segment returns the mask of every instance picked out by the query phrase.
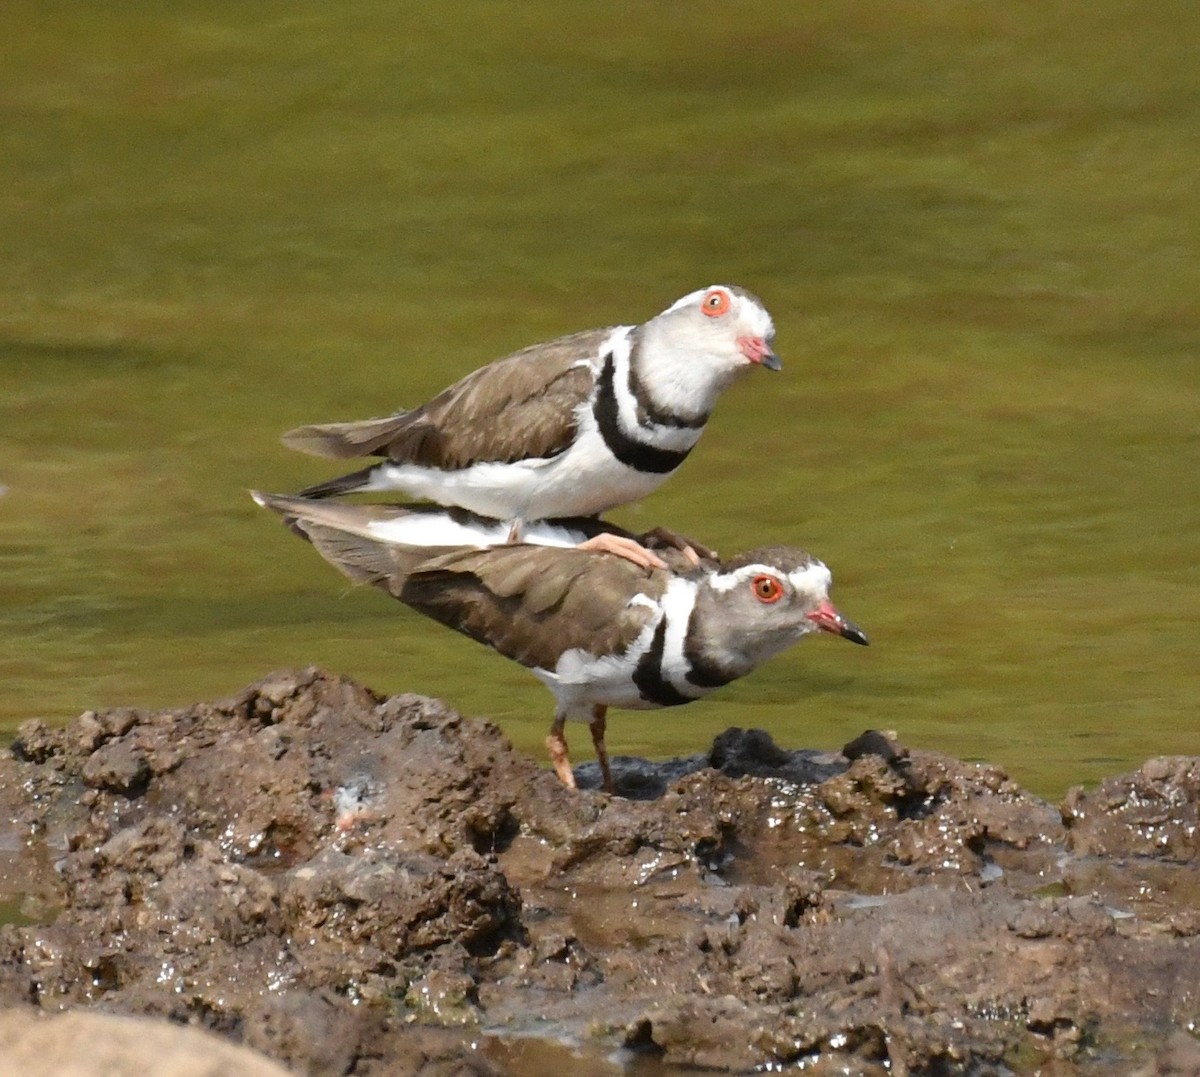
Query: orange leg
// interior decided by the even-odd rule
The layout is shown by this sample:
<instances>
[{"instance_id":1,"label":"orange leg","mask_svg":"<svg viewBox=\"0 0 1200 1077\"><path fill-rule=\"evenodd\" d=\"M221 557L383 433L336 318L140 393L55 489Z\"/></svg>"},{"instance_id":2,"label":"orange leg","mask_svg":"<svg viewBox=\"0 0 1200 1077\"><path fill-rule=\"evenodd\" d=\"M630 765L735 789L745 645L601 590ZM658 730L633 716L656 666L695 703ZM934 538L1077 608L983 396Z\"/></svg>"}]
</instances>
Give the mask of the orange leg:
<instances>
[{"instance_id":1,"label":"orange leg","mask_svg":"<svg viewBox=\"0 0 1200 1077\"><path fill-rule=\"evenodd\" d=\"M554 770L560 780L570 789L577 788L568 755L568 749L564 733L565 715L560 713L556 715L549 734L545 740Z\"/></svg>"},{"instance_id":2,"label":"orange leg","mask_svg":"<svg viewBox=\"0 0 1200 1077\"><path fill-rule=\"evenodd\" d=\"M593 741L602 775L604 791L611 795L615 794L615 787L610 768L607 750L605 742L607 705L598 704L593 707L593 718L589 725Z\"/></svg>"}]
</instances>

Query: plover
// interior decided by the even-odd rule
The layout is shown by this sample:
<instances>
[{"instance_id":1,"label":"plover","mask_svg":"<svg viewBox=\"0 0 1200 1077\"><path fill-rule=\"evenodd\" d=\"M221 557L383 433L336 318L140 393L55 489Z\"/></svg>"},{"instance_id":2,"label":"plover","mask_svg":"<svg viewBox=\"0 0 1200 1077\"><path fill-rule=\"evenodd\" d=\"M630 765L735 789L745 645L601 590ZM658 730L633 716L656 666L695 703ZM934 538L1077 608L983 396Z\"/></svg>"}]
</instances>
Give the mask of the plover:
<instances>
[{"instance_id":1,"label":"plover","mask_svg":"<svg viewBox=\"0 0 1200 1077\"><path fill-rule=\"evenodd\" d=\"M396 491L509 522L514 541L526 521L597 514L648 495L679 467L698 441L719 395L738 375L756 365L779 371L781 364L772 349L774 323L759 298L740 288L717 284L690 293L642 325L594 329L532 346L477 370L419 407L381 418L305 426L282 435L290 448L332 458L379 456L383 460L359 471L307 487L300 496L319 499L354 492Z\"/></svg>"},{"instance_id":2,"label":"plover","mask_svg":"<svg viewBox=\"0 0 1200 1077\"><path fill-rule=\"evenodd\" d=\"M563 728L568 719L588 721L606 789L614 791L605 742L607 708L651 709L691 703L747 673L809 633L823 630L865 646L867 636L838 612L829 599L831 573L821 561L795 547L777 546L756 549L724 562L693 566L672 550L669 568L647 569L610 554L577 547L589 534L568 523L550 521L528 529L523 543L507 543L504 525L432 510L411 513L405 507L332 504L254 493L258 503L277 512L328 561L354 581L375 585L414 609L524 665L551 690L557 704L547 743L554 769L566 786L575 787Z\"/></svg>"}]
</instances>

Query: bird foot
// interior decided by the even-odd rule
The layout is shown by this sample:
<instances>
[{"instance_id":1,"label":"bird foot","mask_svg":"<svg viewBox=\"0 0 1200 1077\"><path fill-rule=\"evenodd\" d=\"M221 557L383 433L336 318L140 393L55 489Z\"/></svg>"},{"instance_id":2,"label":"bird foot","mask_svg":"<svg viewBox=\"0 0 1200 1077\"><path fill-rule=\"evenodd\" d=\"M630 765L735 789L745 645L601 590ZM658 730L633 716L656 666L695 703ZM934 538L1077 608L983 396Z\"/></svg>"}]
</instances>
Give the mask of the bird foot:
<instances>
[{"instance_id":1,"label":"bird foot","mask_svg":"<svg viewBox=\"0 0 1200 1077\"><path fill-rule=\"evenodd\" d=\"M664 569L668 566L660 557L633 538L607 533L602 533L578 545L577 549L610 553L623 558L642 568L651 569Z\"/></svg>"},{"instance_id":2,"label":"bird foot","mask_svg":"<svg viewBox=\"0 0 1200 1077\"><path fill-rule=\"evenodd\" d=\"M568 755L568 750L564 732L565 718L561 715L556 718L546 739L546 744L555 773L560 780L568 789L576 790L577 786ZM605 740L607 705L597 704L593 708L589 725L602 777L603 790L610 795L615 795L615 785L612 775Z\"/></svg>"},{"instance_id":3,"label":"bird foot","mask_svg":"<svg viewBox=\"0 0 1200 1077\"><path fill-rule=\"evenodd\" d=\"M664 527L656 527L640 536L638 540L646 549L678 549L694 567L699 565L702 560L720 561L719 555L716 550Z\"/></svg>"}]
</instances>

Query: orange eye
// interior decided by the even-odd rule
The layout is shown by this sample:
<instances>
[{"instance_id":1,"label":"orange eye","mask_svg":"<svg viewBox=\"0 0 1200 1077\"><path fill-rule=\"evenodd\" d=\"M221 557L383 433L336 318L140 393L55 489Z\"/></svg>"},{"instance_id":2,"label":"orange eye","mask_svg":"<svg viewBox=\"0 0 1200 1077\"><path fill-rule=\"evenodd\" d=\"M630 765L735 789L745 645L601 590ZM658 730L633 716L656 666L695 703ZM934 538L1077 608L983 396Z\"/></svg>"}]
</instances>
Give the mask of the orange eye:
<instances>
[{"instance_id":1,"label":"orange eye","mask_svg":"<svg viewBox=\"0 0 1200 1077\"><path fill-rule=\"evenodd\" d=\"M730 308L731 303L729 294L721 289L714 289L706 293L701 303L702 312L709 317L717 317L727 313Z\"/></svg>"},{"instance_id":2,"label":"orange eye","mask_svg":"<svg viewBox=\"0 0 1200 1077\"><path fill-rule=\"evenodd\" d=\"M754 577L751 585L756 598L765 604L772 604L778 601L783 595L783 587L779 580L770 575L763 574Z\"/></svg>"}]
</instances>

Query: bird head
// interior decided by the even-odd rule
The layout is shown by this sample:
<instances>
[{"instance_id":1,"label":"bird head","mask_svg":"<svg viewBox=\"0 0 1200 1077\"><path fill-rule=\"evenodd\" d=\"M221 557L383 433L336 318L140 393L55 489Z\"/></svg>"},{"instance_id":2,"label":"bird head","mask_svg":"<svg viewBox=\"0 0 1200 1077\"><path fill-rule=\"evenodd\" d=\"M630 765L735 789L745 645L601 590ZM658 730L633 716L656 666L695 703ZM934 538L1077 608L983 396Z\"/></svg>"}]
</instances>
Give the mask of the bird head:
<instances>
[{"instance_id":1,"label":"bird head","mask_svg":"<svg viewBox=\"0 0 1200 1077\"><path fill-rule=\"evenodd\" d=\"M761 300L746 290L729 285L713 285L690 293L678 300L649 323L674 347L736 373L757 364L776 371L782 366L771 348L775 332L772 320Z\"/></svg>"},{"instance_id":2,"label":"bird head","mask_svg":"<svg viewBox=\"0 0 1200 1077\"><path fill-rule=\"evenodd\" d=\"M743 674L811 632L824 631L861 645L869 643L865 634L837 610L828 597L833 577L824 563L792 547L771 547L751 551L736 558L709 575L702 587L707 619L715 616L718 629L709 631L706 646L713 659Z\"/></svg>"},{"instance_id":3,"label":"bird head","mask_svg":"<svg viewBox=\"0 0 1200 1077\"><path fill-rule=\"evenodd\" d=\"M772 348L775 326L759 298L738 287L717 284L686 295L636 330L638 345L636 360L639 378L645 383L657 403L683 415L707 415L721 392L741 374L757 365L777 371L782 367Z\"/></svg>"}]
</instances>

